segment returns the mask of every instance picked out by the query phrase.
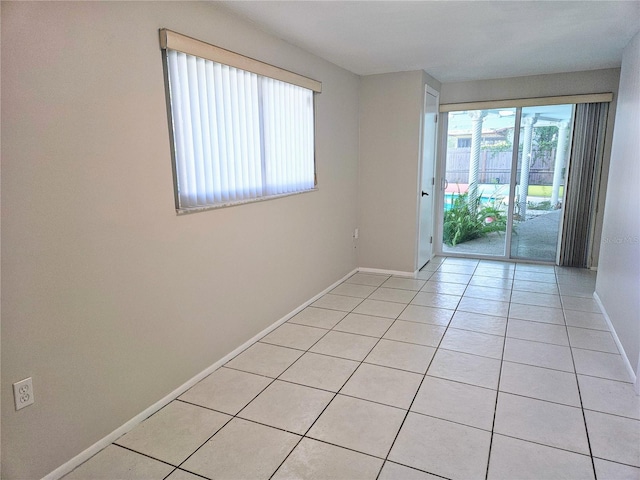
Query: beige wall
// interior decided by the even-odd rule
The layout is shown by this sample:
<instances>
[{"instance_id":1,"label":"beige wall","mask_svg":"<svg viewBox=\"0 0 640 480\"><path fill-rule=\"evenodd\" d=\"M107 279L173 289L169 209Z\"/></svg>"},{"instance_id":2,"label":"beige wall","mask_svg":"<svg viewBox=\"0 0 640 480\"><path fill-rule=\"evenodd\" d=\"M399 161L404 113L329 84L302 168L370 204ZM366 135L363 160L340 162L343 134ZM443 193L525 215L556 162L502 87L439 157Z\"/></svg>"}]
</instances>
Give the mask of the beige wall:
<instances>
[{"instance_id":1,"label":"beige wall","mask_svg":"<svg viewBox=\"0 0 640 480\"><path fill-rule=\"evenodd\" d=\"M639 159L640 143L640 34L639 32L626 47L623 58L616 118L616 130L613 137L607 199L604 215L604 222L596 291L614 327L632 367L638 376L640 361L640 224L638 188L640 184L640 164Z\"/></svg>"},{"instance_id":2,"label":"beige wall","mask_svg":"<svg viewBox=\"0 0 640 480\"><path fill-rule=\"evenodd\" d=\"M499 79L486 80L443 84L440 99L441 104L526 98L610 92L614 92L614 98L609 110L603 165L598 201L598 207L590 262L592 267L597 267L598 263L606 187L615 115L620 69L606 69L589 71Z\"/></svg>"},{"instance_id":3,"label":"beige wall","mask_svg":"<svg viewBox=\"0 0 640 480\"><path fill-rule=\"evenodd\" d=\"M416 269L418 188L421 149L420 138L424 84L428 83L440 90L440 104L605 92L618 92L619 68L593 71L441 84L421 71L402 72L362 77L360 95L360 164L358 265L363 267L412 272ZM609 158L615 113L615 97L610 109L605 146L605 158L599 200L600 205L604 202ZM592 265L597 265L603 208L599 208L597 216Z\"/></svg>"},{"instance_id":4,"label":"beige wall","mask_svg":"<svg viewBox=\"0 0 640 480\"><path fill-rule=\"evenodd\" d=\"M262 32L208 2L106 2L102 3L12 2L2 4L2 418L3 478L38 478L57 468L356 267L352 233L357 221L358 117L358 77ZM323 81L323 93L317 97L317 153L319 192L179 217L175 213L163 76L157 30L163 26ZM15 413L10 383L33 376L36 404Z\"/></svg>"},{"instance_id":5,"label":"beige wall","mask_svg":"<svg viewBox=\"0 0 640 480\"><path fill-rule=\"evenodd\" d=\"M425 84L430 83L435 89L440 87L440 83L422 71L413 71L368 76L362 77L360 95L360 161L359 216L360 238L358 245L358 262L360 267L412 272L416 270L418 190L421 154L421 135Z\"/></svg>"},{"instance_id":6,"label":"beige wall","mask_svg":"<svg viewBox=\"0 0 640 480\"><path fill-rule=\"evenodd\" d=\"M32 3L2 2L2 199L2 412L3 478L38 478L69 460L355 267L415 270L420 138L424 85L441 86L422 71L358 77L254 28L210 2ZM163 26L323 81L323 93L317 97L317 152L319 192L180 217L175 215L163 79L157 30ZM617 91L618 70L613 70L442 85L441 103L609 91ZM13 408L11 383L32 375L37 404L16 413ZM610 280L624 256L611 245L605 265ZM637 71L638 36L624 61ZM358 251L353 250L352 232L360 227ZM613 284L598 282L606 304L607 292ZM612 318L623 319L630 311L613 310ZM626 197L620 192L613 204L623 205ZM619 220L607 232L622 228ZM638 288L637 275L629 287Z\"/></svg>"}]
</instances>

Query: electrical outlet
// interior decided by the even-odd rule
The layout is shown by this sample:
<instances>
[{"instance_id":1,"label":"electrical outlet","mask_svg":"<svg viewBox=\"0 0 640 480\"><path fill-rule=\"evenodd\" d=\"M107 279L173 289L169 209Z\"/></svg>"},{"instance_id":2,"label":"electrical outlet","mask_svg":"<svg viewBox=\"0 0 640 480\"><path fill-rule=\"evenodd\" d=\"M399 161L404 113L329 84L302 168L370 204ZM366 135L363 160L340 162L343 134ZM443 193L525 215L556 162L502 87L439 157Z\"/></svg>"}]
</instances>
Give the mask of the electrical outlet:
<instances>
[{"instance_id":1,"label":"electrical outlet","mask_svg":"<svg viewBox=\"0 0 640 480\"><path fill-rule=\"evenodd\" d=\"M34 403L34 398L32 378L30 377L18 382L13 384L14 396L16 410L19 410L30 405Z\"/></svg>"},{"instance_id":2,"label":"electrical outlet","mask_svg":"<svg viewBox=\"0 0 640 480\"><path fill-rule=\"evenodd\" d=\"M359 230L357 227L354 231L353 239L354 237L354 239L358 239L359 237Z\"/></svg>"}]
</instances>

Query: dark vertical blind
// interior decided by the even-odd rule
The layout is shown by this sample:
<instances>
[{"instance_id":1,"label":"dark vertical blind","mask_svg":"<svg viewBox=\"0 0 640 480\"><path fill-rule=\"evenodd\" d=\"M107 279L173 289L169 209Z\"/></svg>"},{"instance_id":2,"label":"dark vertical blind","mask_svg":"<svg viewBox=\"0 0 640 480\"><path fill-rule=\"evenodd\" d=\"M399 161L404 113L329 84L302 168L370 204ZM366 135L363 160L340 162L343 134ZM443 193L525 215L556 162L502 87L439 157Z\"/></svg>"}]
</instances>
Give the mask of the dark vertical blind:
<instances>
[{"instance_id":1,"label":"dark vertical blind","mask_svg":"<svg viewBox=\"0 0 640 480\"><path fill-rule=\"evenodd\" d=\"M591 246L590 242L591 232L594 227L597 197L603 158L608 103L584 103L576 105L573 136L569 169L566 185L567 192L565 201L562 238L560 250L559 265L587 268Z\"/></svg>"}]
</instances>

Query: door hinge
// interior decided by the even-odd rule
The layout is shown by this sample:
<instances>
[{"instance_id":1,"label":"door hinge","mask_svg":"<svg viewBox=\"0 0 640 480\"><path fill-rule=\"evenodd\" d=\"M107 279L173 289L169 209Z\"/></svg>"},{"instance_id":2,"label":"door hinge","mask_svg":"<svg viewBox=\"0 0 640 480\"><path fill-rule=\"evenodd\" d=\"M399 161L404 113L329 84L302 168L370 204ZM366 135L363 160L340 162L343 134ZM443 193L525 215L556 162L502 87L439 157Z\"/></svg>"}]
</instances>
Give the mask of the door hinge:
<instances>
[{"instance_id":1,"label":"door hinge","mask_svg":"<svg viewBox=\"0 0 640 480\"><path fill-rule=\"evenodd\" d=\"M436 178L432 177L432 185L435 185L435 179Z\"/></svg>"},{"instance_id":2,"label":"door hinge","mask_svg":"<svg viewBox=\"0 0 640 480\"><path fill-rule=\"evenodd\" d=\"M430 240L430 244L434 243L433 242L433 238L431 235Z\"/></svg>"},{"instance_id":3,"label":"door hinge","mask_svg":"<svg viewBox=\"0 0 640 480\"><path fill-rule=\"evenodd\" d=\"M438 121L438 117L437 113L434 117L434 123L437 123Z\"/></svg>"}]
</instances>

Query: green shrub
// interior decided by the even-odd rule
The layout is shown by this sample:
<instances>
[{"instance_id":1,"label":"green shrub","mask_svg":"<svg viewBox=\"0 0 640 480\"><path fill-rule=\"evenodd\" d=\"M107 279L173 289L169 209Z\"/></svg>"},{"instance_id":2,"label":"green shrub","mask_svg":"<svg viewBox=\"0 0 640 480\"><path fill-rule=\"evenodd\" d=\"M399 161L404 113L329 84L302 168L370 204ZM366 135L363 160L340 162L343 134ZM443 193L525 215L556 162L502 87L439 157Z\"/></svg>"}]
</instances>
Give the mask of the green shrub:
<instances>
[{"instance_id":1,"label":"green shrub","mask_svg":"<svg viewBox=\"0 0 640 480\"><path fill-rule=\"evenodd\" d=\"M446 245L453 246L464 242L482 237L491 232L506 230L507 219L505 214L500 209L500 202L494 199L486 204L482 204L478 199L471 205L468 198L468 193L453 195L450 209L444 212L443 235L443 240Z\"/></svg>"},{"instance_id":2,"label":"green shrub","mask_svg":"<svg viewBox=\"0 0 640 480\"><path fill-rule=\"evenodd\" d=\"M551 210L552 208L550 200L546 200L541 202L536 202L528 201L527 204L527 208L533 210Z\"/></svg>"}]
</instances>

